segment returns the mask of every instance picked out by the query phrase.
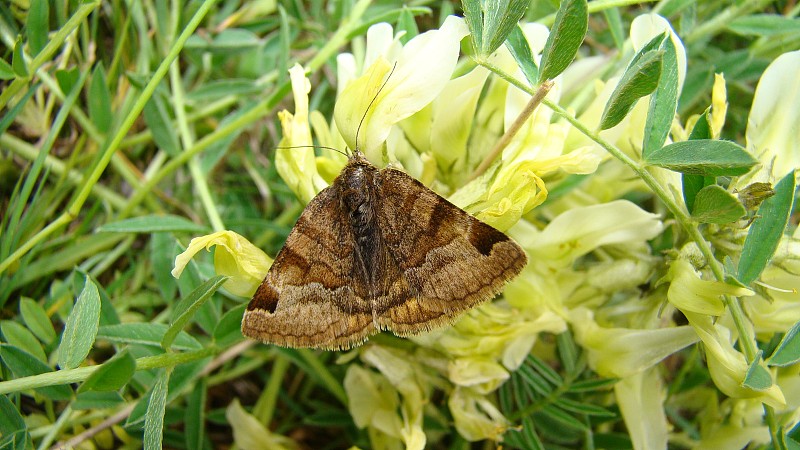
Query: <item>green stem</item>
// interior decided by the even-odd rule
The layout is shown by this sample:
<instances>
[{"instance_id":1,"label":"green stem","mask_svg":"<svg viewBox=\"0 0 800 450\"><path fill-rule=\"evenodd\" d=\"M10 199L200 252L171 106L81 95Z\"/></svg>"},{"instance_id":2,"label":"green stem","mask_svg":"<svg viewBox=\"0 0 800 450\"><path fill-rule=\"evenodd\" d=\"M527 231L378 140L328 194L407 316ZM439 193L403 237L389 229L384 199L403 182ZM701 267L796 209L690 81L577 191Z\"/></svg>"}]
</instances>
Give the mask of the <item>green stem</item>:
<instances>
[{"instance_id":1,"label":"green stem","mask_svg":"<svg viewBox=\"0 0 800 450\"><path fill-rule=\"evenodd\" d=\"M56 421L53 426L43 438L38 447L39 450L44 450L50 447L50 446L60 432L64 427L66 422L70 419L73 414L73 411L70 404L61 412L59 417Z\"/></svg>"},{"instance_id":2,"label":"green stem","mask_svg":"<svg viewBox=\"0 0 800 450\"><path fill-rule=\"evenodd\" d=\"M728 27L732 21L738 17L744 16L756 11L763 9L763 7L773 2L773 0L758 0L754 1L741 2L737 5L733 5L721 12L714 15L693 29L683 39L688 45L702 39L706 39L719 33Z\"/></svg>"},{"instance_id":3,"label":"green stem","mask_svg":"<svg viewBox=\"0 0 800 450\"><path fill-rule=\"evenodd\" d=\"M269 424L272 422L278 397L284 378L290 364L290 360L279 352L270 370L270 376L267 384L257 402L253 410L253 415L258 418L262 423Z\"/></svg>"},{"instance_id":4,"label":"green stem","mask_svg":"<svg viewBox=\"0 0 800 450\"><path fill-rule=\"evenodd\" d=\"M75 383L84 381L101 366L97 365L72 369L66 369L0 382L0 395L44 387ZM212 356L220 351L218 347L211 346L198 350L180 353L169 353L136 359L136 370L145 370L170 367L182 364Z\"/></svg>"}]
</instances>

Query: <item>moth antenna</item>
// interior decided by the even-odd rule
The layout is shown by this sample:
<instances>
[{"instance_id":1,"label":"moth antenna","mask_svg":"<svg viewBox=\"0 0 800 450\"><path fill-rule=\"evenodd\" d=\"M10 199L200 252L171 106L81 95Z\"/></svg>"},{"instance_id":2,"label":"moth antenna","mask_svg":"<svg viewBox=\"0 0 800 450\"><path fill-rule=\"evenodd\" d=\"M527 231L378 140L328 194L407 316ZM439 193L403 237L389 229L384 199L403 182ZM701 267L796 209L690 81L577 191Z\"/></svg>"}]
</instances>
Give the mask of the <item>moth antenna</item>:
<instances>
[{"instance_id":1,"label":"moth antenna","mask_svg":"<svg viewBox=\"0 0 800 450\"><path fill-rule=\"evenodd\" d=\"M298 146L274 147L277 149L285 149L308 148L318 148L325 149L337 152L341 154L346 157L350 157L348 154L338 149L332 147L321 145L296 145Z\"/></svg>"},{"instance_id":2,"label":"moth antenna","mask_svg":"<svg viewBox=\"0 0 800 450\"><path fill-rule=\"evenodd\" d=\"M358 144L358 137L360 133L360 130L370 109L376 100L378 96L381 92L388 82L397 66L397 62L395 62L390 72L368 105L361 119L357 128L356 137L356 151L359 151Z\"/></svg>"}]
</instances>

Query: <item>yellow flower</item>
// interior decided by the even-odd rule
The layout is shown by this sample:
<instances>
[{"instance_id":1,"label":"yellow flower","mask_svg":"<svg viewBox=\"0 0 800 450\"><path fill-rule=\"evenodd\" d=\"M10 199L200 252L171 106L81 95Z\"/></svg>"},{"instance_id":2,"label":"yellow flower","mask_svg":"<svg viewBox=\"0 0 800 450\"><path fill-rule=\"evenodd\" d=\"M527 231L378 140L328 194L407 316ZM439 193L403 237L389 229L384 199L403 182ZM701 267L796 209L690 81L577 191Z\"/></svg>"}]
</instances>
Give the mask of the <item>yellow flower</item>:
<instances>
[{"instance_id":1,"label":"yellow flower","mask_svg":"<svg viewBox=\"0 0 800 450\"><path fill-rule=\"evenodd\" d=\"M451 359L448 364L448 378L456 385L460 386L471 387L477 392L483 394L487 394L495 390L507 380L510 376L507 370L501 365L490 358L484 357L466 357Z\"/></svg>"},{"instance_id":2,"label":"yellow flower","mask_svg":"<svg viewBox=\"0 0 800 450\"><path fill-rule=\"evenodd\" d=\"M210 250L211 247L216 246L214 254L214 264L216 273L230 277L223 285L230 293L244 297L251 297L266 275L272 263L272 259L239 234L231 231L221 231L209 235L193 238L185 251L177 256L172 274L175 278L179 278L189 261L199 252L203 249Z\"/></svg>"},{"instance_id":3,"label":"yellow flower","mask_svg":"<svg viewBox=\"0 0 800 450\"><path fill-rule=\"evenodd\" d=\"M475 441L489 439L497 441L508 427L508 422L502 414L485 396L476 394L468 388L457 387L450 396L448 403L457 431L461 436L469 441Z\"/></svg>"},{"instance_id":4,"label":"yellow flower","mask_svg":"<svg viewBox=\"0 0 800 450\"><path fill-rule=\"evenodd\" d=\"M688 260L680 258L671 263L669 271L665 279L671 280L667 296L670 303L684 312L688 311L715 316L721 315L726 309L721 297L726 295L735 297L752 296L754 292L749 289L721 282L701 279L699 274Z\"/></svg>"},{"instance_id":5,"label":"yellow flower","mask_svg":"<svg viewBox=\"0 0 800 450\"><path fill-rule=\"evenodd\" d=\"M755 92L746 130L747 148L765 165L766 175L761 177L761 182L782 177L790 171L800 167L800 143L798 139L800 119L800 110L797 106L800 102L800 77L796 77L800 71L800 50L782 54L769 65L762 75Z\"/></svg>"},{"instance_id":6,"label":"yellow flower","mask_svg":"<svg viewBox=\"0 0 800 450\"><path fill-rule=\"evenodd\" d=\"M786 400L779 386L773 383L767 390L757 391L744 386L743 383L748 370L748 365L745 357L732 346L730 340L730 330L718 323L713 322L711 316L685 311L684 314L702 341L704 345L708 368L712 379L720 391L733 398L744 399L754 399L779 409L786 405Z\"/></svg>"},{"instance_id":7,"label":"yellow flower","mask_svg":"<svg viewBox=\"0 0 800 450\"><path fill-rule=\"evenodd\" d=\"M627 377L615 384L614 391L621 412L632 441L634 449L666 449L668 433L667 426L668 422L665 415L663 405L666 396L661 378L654 367L645 371Z\"/></svg>"},{"instance_id":8,"label":"yellow flower","mask_svg":"<svg viewBox=\"0 0 800 450\"><path fill-rule=\"evenodd\" d=\"M468 31L463 19L450 15L439 30L433 30L419 35L408 41L396 55L384 54L377 58L363 75L349 83L342 92L336 104L334 115L337 127L348 146L362 150L373 161L382 161L377 152L388 136L393 125L417 112L430 103L442 90L450 79L458 59L461 39L467 35ZM363 125L356 143L357 133L363 117Z\"/></svg>"},{"instance_id":9,"label":"yellow flower","mask_svg":"<svg viewBox=\"0 0 800 450\"><path fill-rule=\"evenodd\" d=\"M727 95L724 74L715 74L713 87L712 90L712 107L709 116L709 122L711 133L713 139L719 139L722 129L724 125L727 111Z\"/></svg>"},{"instance_id":10,"label":"yellow flower","mask_svg":"<svg viewBox=\"0 0 800 450\"><path fill-rule=\"evenodd\" d=\"M293 440L284 436L270 432L261 422L243 409L237 397L227 406L225 416L233 431L234 441L239 448L251 450L293 450L298 448L297 443Z\"/></svg>"},{"instance_id":11,"label":"yellow flower","mask_svg":"<svg viewBox=\"0 0 800 450\"><path fill-rule=\"evenodd\" d=\"M418 378L419 368L408 353L371 344L361 352L362 360L380 370L382 377L362 369L353 369L354 365L348 370L348 376L345 381L345 386L350 402L351 413L360 427L369 425L392 437L400 438L408 450L421 450L425 447L426 437L422 427L423 417L423 408L426 402L426 393ZM402 401L397 402L397 393L402 394ZM401 414L398 418L397 410L398 402ZM349 377L352 370L353 376Z\"/></svg>"},{"instance_id":12,"label":"yellow flower","mask_svg":"<svg viewBox=\"0 0 800 450\"><path fill-rule=\"evenodd\" d=\"M278 173L301 201L306 204L321 190L327 185L317 171L314 149L305 147L313 145L309 123L308 94L310 90L310 84L301 66L295 65L289 70L295 104L295 111L294 115L286 111L279 112L279 116L284 134L276 152L275 162Z\"/></svg>"},{"instance_id":13,"label":"yellow flower","mask_svg":"<svg viewBox=\"0 0 800 450\"><path fill-rule=\"evenodd\" d=\"M638 244L644 245L645 241L657 236L662 230L663 226L658 215L646 212L631 202L624 200L619 200L608 203L579 208L574 208L559 215L538 235L530 247L523 243L533 256L531 259L553 267L567 267L577 258L601 246L623 244L629 247Z\"/></svg>"},{"instance_id":14,"label":"yellow flower","mask_svg":"<svg viewBox=\"0 0 800 450\"><path fill-rule=\"evenodd\" d=\"M690 326L652 329L603 328L594 321L591 311L584 308L578 308L570 312L570 321L575 331L576 341L588 351L588 357L591 367L600 374L607 377L618 377L622 378L640 373L656 364L666 357L697 341L698 337Z\"/></svg>"},{"instance_id":15,"label":"yellow flower","mask_svg":"<svg viewBox=\"0 0 800 450\"><path fill-rule=\"evenodd\" d=\"M349 364L344 381L344 387L348 397L348 409L353 420L359 428L372 428L389 437L399 440L402 423L396 412L399 402L397 393L385 377L364 368L356 364Z\"/></svg>"}]
</instances>

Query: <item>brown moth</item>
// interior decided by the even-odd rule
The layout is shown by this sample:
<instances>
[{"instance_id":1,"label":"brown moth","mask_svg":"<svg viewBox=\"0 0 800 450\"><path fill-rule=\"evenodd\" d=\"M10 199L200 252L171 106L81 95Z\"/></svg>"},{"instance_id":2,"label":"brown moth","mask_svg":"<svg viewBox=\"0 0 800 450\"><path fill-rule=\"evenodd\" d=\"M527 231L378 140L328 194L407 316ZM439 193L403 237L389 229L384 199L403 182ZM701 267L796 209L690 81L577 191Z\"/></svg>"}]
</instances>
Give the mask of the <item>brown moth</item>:
<instances>
[{"instance_id":1,"label":"brown moth","mask_svg":"<svg viewBox=\"0 0 800 450\"><path fill-rule=\"evenodd\" d=\"M390 330L399 336L408 336L451 323L463 312L498 295L507 281L518 275L527 262L526 255L518 245L503 233L473 217L401 171L391 168L380 170L369 162L357 149L332 185L323 190L306 206L244 314L241 330L246 337L286 347L307 347L337 350L359 345L381 330Z\"/></svg>"}]
</instances>

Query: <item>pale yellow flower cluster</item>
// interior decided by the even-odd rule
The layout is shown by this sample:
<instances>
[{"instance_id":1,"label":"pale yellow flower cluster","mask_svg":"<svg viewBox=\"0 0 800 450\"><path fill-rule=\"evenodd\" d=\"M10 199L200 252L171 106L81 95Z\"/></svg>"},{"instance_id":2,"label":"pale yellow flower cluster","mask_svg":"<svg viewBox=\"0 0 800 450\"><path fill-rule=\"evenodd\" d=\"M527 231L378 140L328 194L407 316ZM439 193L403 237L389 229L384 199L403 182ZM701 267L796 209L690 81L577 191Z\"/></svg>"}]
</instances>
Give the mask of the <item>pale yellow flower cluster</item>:
<instances>
[{"instance_id":1,"label":"pale yellow flower cluster","mask_svg":"<svg viewBox=\"0 0 800 450\"><path fill-rule=\"evenodd\" d=\"M333 151L297 148L315 143L336 148L359 148L375 165L395 164L478 218L512 235L529 254L530 264L507 288L502 298L468 313L454 326L412 338L414 347L395 348L370 342L347 357L362 361L350 364L345 381L350 411L357 426L368 429L373 448L423 449L427 441L422 419L434 388L445 392L455 428L466 440L499 439L511 424L496 406L492 395L528 357L542 332L558 334L570 327L593 369L602 376L620 379L613 391L636 449L665 448L672 436L664 411L665 387L657 363L681 349L702 342L711 378L741 420L703 430L702 442L725 448L736 443L764 442L762 420L752 407L763 402L781 411L799 408L800 390L796 366L772 372L773 384L760 392L742 385L748 366L735 344L737 338L722 296L743 297L756 334L783 332L800 319L797 294L800 257L796 241L787 239L762 280L781 289L763 293L713 280L691 244L669 255L654 254L649 243L667 228L662 215L647 212L622 196L646 191L642 182L590 140L540 106L488 171L470 181L470 175L530 97L482 67L459 66L460 42L469 33L461 18L448 17L439 29L415 36L404 45L388 24L377 24L369 30L363 62L348 54L339 55L339 91L333 123L308 108L309 83L299 65L290 70L296 111L280 113L284 136L276 156L277 171L302 202L307 202L331 181L347 160ZM748 146L765 167L760 179L773 182L798 165L798 122L800 52L783 55L768 68L756 94L748 130ZM194 253L216 243L215 264L218 272L232 276L225 288L243 297L251 296L272 261L235 233L225 232L196 239L176 261L176 277ZM557 103L567 91L574 100L593 96L578 118L590 128L597 126L603 107L620 77L601 82L598 74L614 61L595 58L578 61L559 78L548 98ZM641 100L625 120L600 135L635 159L640 159L647 102ZM680 84L687 68L683 44L663 17L647 14L633 21L630 44L635 49L667 30L676 48ZM572 174L593 174L564 195L542 206L549 186ZM715 88L711 124L717 135L725 120L725 92ZM509 52L503 46L490 58L493 65L524 80ZM541 52L548 31L538 24L523 27L534 55ZM652 173L680 200L680 175L655 168ZM689 320L680 327L670 320L677 309ZM673 137L686 137L680 125L675 122ZM659 280L651 290L643 291L639 286Z\"/></svg>"}]
</instances>

